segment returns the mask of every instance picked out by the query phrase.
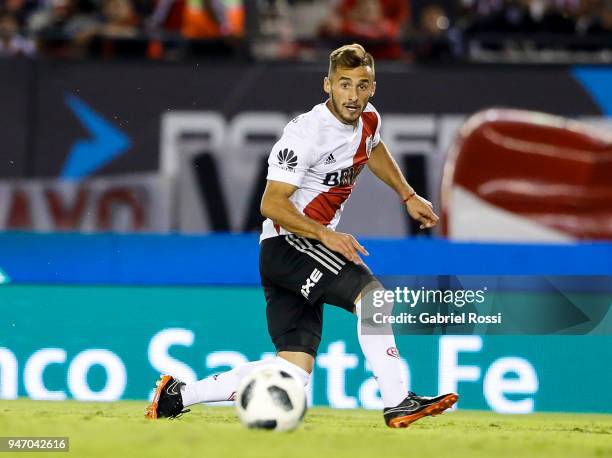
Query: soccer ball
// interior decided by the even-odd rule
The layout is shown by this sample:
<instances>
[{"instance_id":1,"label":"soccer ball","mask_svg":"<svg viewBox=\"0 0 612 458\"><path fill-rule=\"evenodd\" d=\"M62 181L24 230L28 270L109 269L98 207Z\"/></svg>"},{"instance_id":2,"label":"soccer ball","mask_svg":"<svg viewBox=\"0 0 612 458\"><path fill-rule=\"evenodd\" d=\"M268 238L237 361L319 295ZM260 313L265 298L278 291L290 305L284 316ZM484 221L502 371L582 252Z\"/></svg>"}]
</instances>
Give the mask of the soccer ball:
<instances>
[{"instance_id":1,"label":"soccer ball","mask_svg":"<svg viewBox=\"0 0 612 458\"><path fill-rule=\"evenodd\" d=\"M248 428L255 428L282 431L288 431L297 428L301 422L306 412L306 397L303 385L293 376L278 365L270 364L257 369L242 379L237 389L236 402L236 409L242 425Z\"/></svg>"}]
</instances>

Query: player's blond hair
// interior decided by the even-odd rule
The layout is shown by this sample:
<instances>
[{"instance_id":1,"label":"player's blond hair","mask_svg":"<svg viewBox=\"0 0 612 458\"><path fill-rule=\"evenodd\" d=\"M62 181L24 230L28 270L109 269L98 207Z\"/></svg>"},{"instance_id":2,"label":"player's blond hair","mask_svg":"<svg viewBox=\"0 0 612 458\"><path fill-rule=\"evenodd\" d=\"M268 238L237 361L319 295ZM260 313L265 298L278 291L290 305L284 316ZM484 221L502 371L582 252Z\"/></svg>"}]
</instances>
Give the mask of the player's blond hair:
<instances>
[{"instance_id":1,"label":"player's blond hair","mask_svg":"<svg viewBox=\"0 0 612 458\"><path fill-rule=\"evenodd\" d=\"M329 58L329 66L328 75L330 75L338 68L349 68L351 69L363 66L369 66L372 70L372 74L374 75L375 68L374 59L364 48L364 47L356 43L345 45L332 51Z\"/></svg>"}]
</instances>

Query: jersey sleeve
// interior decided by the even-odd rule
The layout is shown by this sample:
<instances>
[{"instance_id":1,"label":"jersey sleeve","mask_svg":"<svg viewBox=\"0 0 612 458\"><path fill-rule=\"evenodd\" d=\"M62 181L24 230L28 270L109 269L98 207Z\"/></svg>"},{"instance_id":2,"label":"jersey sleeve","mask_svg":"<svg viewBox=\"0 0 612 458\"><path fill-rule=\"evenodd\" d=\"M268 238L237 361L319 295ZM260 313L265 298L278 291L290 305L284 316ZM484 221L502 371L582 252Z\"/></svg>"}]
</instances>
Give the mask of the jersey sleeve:
<instances>
[{"instance_id":1,"label":"jersey sleeve","mask_svg":"<svg viewBox=\"0 0 612 458\"><path fill-rule=\"evenodd\" d=\"M373 148L377 146L380 143L381 139L380 131L382 122L382 118L381 117L377 110L372 106L373 109L378 119L378 120L375 132L372 139L372 146Z\"/></svg>"},{"instance_id":2,"label":"jersey sleeve","mask_svg":"<svg viewBox=\"0 0 612 458\"><path fill-rule=\"evenodd\" d=\"M267 179L291 184L299 187L306 172L314 163L312 141L305 133L296 132L296 127L292 128L286 127L282 136L273 147L268 160L268 170Z\"/></svg>"}]
</instances>

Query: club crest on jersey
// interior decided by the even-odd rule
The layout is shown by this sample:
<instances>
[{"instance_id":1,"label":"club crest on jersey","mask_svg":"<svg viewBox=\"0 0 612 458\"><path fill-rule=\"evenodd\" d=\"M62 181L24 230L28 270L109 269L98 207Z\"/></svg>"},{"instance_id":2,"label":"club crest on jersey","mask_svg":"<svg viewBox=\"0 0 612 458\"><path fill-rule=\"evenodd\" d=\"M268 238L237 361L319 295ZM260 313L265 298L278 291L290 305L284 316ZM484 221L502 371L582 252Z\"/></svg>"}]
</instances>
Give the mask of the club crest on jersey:
<instances>
[{"instance_id":1,"label":"club crest on jersey","mask_svg":"<svg viewBox=\"0 0 612 458\"><path fill-rule=\"evenodd\" d=\"M277 157L278 163L280 167L284 170L291 171L293 172L298 163L298 159L296 154L291 150L286 148L278 152Z\"/></svg>"},{"instance_id":2,"label":"club crest on jersey","mask_svg":"<svg viewBox=\"0 0 612 458\"><path fill-rule=\"evenodd\" d=\"M368 158L370 157L373 147L373 138L372 136L368 136L366 139L365 144L366 154Z\"/></svg>"},{"instance_id":3,"label":"club crest on jersey","mask_svg":"<svg viewBox=\"0 0 612 458\"><path fill-rule=\"evenodd\" d=\"M392 356L390 357L398 358L398 360L400 356L398 351L396 347L389 347L387 350L387 355Z\"/></svg>"}]
</instances>

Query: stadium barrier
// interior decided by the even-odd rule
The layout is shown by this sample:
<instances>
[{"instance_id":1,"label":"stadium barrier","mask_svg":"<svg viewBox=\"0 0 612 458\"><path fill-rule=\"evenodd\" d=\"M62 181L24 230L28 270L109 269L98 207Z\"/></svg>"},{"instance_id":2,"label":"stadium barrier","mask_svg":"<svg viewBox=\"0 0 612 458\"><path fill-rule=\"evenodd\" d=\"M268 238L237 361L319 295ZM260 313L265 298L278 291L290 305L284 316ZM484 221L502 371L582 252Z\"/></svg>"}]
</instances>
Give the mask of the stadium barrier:
<instances>
[{"instance_id":1,"label":"stadium barrier","mask_svg":"<svg viewBox=\"0 0 612 458\"><path fill-rule=\"evenodd\" d=\"M78 235L74 234L39 235L14 233L0 235L0 265L6 283L0 286L0 398L12 399L22 395L37 399L117 400L147 398L158 372L171 372L189 381L271 354L273 350L266 331L264 299L257 278L257 239L255 235L191 237L181 236ZM610 371L605 362L612 339L609 335L563 336L400 335L397 340L411 388L423 393L458 389L462 397L458 407L512 413L540 411L608 412L611 406ZM612 244L532 245L474 244L412 239L363 240L372 255L369 263L376 273L387 275L432 274L612 275ZM340 408L381 406L376 384L358 347L354 318L333 307L325 308L324 336L310 389L310 402ZM581 386L580 398L565 395Z\"/></svg>"}]
</instances>

